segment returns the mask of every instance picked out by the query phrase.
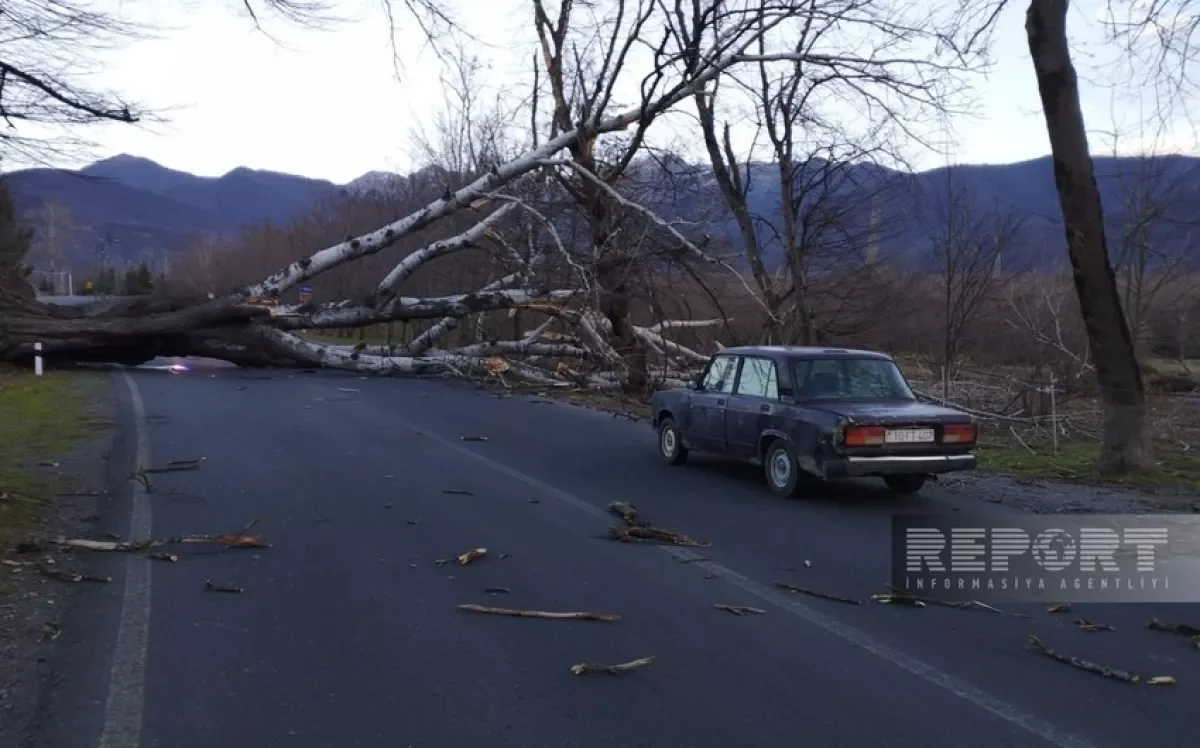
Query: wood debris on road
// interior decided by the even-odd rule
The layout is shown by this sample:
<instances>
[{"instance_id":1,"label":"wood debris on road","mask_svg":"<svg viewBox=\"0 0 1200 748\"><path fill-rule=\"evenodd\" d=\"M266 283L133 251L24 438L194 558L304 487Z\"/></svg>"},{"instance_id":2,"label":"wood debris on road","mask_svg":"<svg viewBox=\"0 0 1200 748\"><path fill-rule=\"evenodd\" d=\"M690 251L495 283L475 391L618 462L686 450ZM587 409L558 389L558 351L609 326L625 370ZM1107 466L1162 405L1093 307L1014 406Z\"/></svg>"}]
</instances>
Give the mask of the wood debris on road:
<instances>
[{"instance_id":1,"label":"wood debris on road","mask_svg":"<svg viewBox=\"0 0 1200 748\"><path fill-rule=\"evenodd\" d=\"M1066 613L1071 611L1071 605L1068 603L1062 603L1049 606L1046 609L1047 613L1058 614Z\"/></svg>"},{"instance_id":2,"label":"wood debris on road","mask_svg":"<svg viewBox=\"0 0 1200 748\"><path fill-rule=\"evenodd\" d=\"M1193 626L1188 624L1183 624L1164 622L1157 619L1151 619L1147 624L1147 628L1157 631L1192 637L1196 636L1200 636L1200 627Z\"/></svg>"},{"instance_id":3,"label":"wood debris on road","mask_svg":"<svg viewBox=\"0 0 1200 748\"><path fill-rule=\"evenodd\" d=\"M713 608L726 611L738 616L744 616L750 614L762 615L766 614L766 610L749 606L725 604L714 604Z\"/></svg>"},{"instance_id":4,"label":"wood debris on road","mask_svg":"<svg viewBox=\"0 0 1200 748\"><path fill-rule=\"evenodd\" d=\"M443 494L452 495L469 495L467 496L475 495L471 491L463 489L443 489L442 492Z\"/></svg>"},{"instance_id":5,"label":"wood debris on road","mask_svg":"<svg viewBox=\"0 0 1200 748\"><path fill-rule=\"evenodd\" d=\"M1147 623L1147 627L1152 630L1186 636L1190 637L1192 646L1200 651L1200 627L1193 626L1188 624L1182 624L1163 622L1156 619L1153 619Z\"/></svg>"},{"instance_id":6,"label":"wood debris on road","mask_svg":"<svg viewBox=\"0 0 1200 748\"><path fill-rule=\"evenodd\" d=\"M609 525L609 536L621 542L649 542L679 546L700 547L710 547L711 543L694 539L684 534L654 527L639 518L638 508L628 502L614 501L608 505L609 512L621 517L625 521L625 525Z\"/></svg>"},{"instance_id":7,"label":"wood debris on road","mask_svg":"<svg viewBox=\"0 0 1200 748\"><path fill-rule=\"evenodd\" d=\"M584 675L590 673L601 673L611 675L621 675L632 670L651 664L654 660L653 655L617 664L608 665L585 662L580 662L571 666L571 672L575 675Z\"/></svg>"},{"instance_id":8,"label":"wood debris on road","mask_svg":"<svg viewBox=\"0 0 1200 748\"><path fill-rule=\"evenodd\" d=\"M620 526L614 525L609 528L611 536L621 542L649 542L679 546L694 547L711 547L711 542L698 540L681 533L648 526Z\"/></svg>"},{"instance_id":9,"label":"wood debris on road","mask_svg":"<svg viewBox=\"0 0 1200 748\"><path fill-rule=\"evenodd\" d=\"M1078 628L1086 632L1107 632L1116 631L1113 626L1106 624L1092 622L1085 619L1076 619L1073 622Z\"/></svg>"},{"instance_id":10,"label":"wood debris on road","mask_svg":"<svg viewBox=\"0 0 1200 748\"><path fill-rule=\"evenodd\" d=\"M462 436L461 440L465 442L487 442L489 441L488 437L484 436L472 435L467 436Z\"/></svg>"},{"instance_id":11,"label":"wood debris on road","mask_svg":"<svg viewBox=\"0 0 1200 748\"><path fill-rule=\"evenodd\" d=\"M855 605L860 605L861 601L850 598L818 591L796 586L785 582L775 581L774 586L794 593L803 594L822 599Z\"/></svg>"},{"instance_id":12,"label":"wood debris on road","mask_svg":"<svg viewBox=\"0 0 1200 748\"><path fill-rule=\"evenodd\" d=\"M583 611L571 612L557 612L534 610L511 609L473 604L461 604L457 607L460 611L517 617L536 618L554 620L584 620L609 622L618 620L622 617L617 614L600 613Z\"/></svg>"},{"instance_id":13,"label":"wood debris on road","mask_svg":"<svg viewBox=\"0 0 1200 748\"><path fill-rule=\"evenodd\" d=\"M488 549L480 547L446 558L436 560L434 564L441 566L448 563L452 563L456 562L460 565L465 566L476 560L481 559L487 556Z\"/></svg>"},{"instance_id":14,"label":"wood debris on road","mask_svg":"<svg viewBox=\"0 0 1200 748\"><path fill-rule=\"evenodd\" d=\"M892 592L890 593L875 594L870 597L871 601L883 604L895 604L922 608L926 607L926 602L914 596L899 592Z\"/></svg>"},{"instance_id":15,"label":"wood debris on road","mask_svg":"<svg viewBox=\"0 0 1200 748\"><path fill-rule=\"evenodd\" d=\"M638 509L633 505L627 502L616 501L609 503L608 508L610 512L622 518L628 526L645 526L647 523L639 521L638 516Z\"/></svg>"},{"instance_id":16,"label":"wood debris on road","mask_svg":"<svg viewBox=\"0 0 1200 748\"><path fill-rule=\"evenodd\" d=\"M485 593L490 594L511 594L511 589L504 587L490 587L485 589Z\"/></svg>"},{"instance_id":17,"label":"wood debris on road","mask_svg":"<svg viewBox=\"0 0 1200 748\"><path fill-rule=\"evenodd\" d=\"M1061 653L1047 647L1037 636L1030 634L1027 639L1032 650L1047 657L1099 676L1128 683L1135 683L1139 681L1139 676L1134 673L1102 665Z\"/></svg>"},{"instance_id":18,"label":"wood debris on road","mask_svg":"<svg viewBox=\"0 0 1200 748\"><path fill-rule=\"evenodd\" d=\"M61 539L55 542L56 546L71 549L104 552L145 552L168 545L210 543L224 545L228 548L271 548L271 544L265 541L261 536L248 534L249 530L259 522L256 518L237 531L215 534L174 536L165 538L130 541L103 541L88 539ZM41 549L40 544L27 544L28 550Z\"/></svg>"},{"instance_id":19,"label":"wood debris on road","mask_svg":"<svg viewBox=\"0 0 1200 748\"><path fill-rule=\"evenodd\" d=\"M1175 685L1176 681L1174 677L1170 676L1156 676L1150 678L1146 681L1147 685Z\"/></svg>"},{"instance_id":20,"label":"wood debris on road","mask_svg":"<svg viewBox=\"0 0 1200 748\"><path fill-rule=\"evenodd\" d=\"M884 604L898 604L913 607L925 607L929 605L935 605L963 610L980 609L1004 615L1004 611L976 600L952 601L916 595L900 590L890 585L892 592L873 595L870 600Z\"/></svg>"},{"instance_id":21,"label":"wood debris on road","mask_svg":"<svg viewBox=\"0 0 1200 748\"><path fill-rule=\"evenodd\" d=\"M201 457L197 459L168 461L163 467L141 468L140 472L149 474L160 473L187 471L198 469L202 465L206 458Z\"/></svg>"},{"instance_id":22,"label":"wood debris on road","mask_svg":"<svg viewBox=\"0 0 1200 748\"><path fill-rule=\"evenodd\" d=\"M237 586L224 585L215 583L211 581L205 581L205 588L207 591L227 593L243 593L244 589Z\"/></svg>"},{"instance_id":23,"label":"wood debris on road","mask_svg":"<svg viewBox=\"0 0 1200 748\"><path fill-rule=\"evenodd\" d=\"M161 552L153 552L148 554L148 559L174 563L179 561L179 556L173 554Z\"/></svg>"}]
</instances>

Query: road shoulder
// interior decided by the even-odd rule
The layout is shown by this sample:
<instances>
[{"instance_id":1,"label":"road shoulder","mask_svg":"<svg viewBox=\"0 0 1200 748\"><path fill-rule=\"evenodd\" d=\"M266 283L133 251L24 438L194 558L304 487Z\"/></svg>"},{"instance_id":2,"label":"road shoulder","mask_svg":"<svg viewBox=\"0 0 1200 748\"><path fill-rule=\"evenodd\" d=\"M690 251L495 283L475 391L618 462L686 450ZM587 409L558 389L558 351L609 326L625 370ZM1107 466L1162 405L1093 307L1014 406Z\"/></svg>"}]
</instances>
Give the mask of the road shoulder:
<instances>
[{"instance_id":1,"label":"road shoulder","mask_svg":"<svg viewBox=\"0 0 1200 748\"><path fill-rule=\"evenodd\" d=\"M1200 501L1193 486L1171 484L1164 479L1160 485L1130 485L1066 479L1049 480L1042 476L1054 472L1055 460L1044 459L1036 472L1003 469L1008 463L998 463L995 468L941 476L935 489L960 502L980 501L1034 514L1083 513L1121 514L1200 512ZM549 390L485 387L493 396L504 397L520 395L533 396L547 402L590 409L637 421L648 421L651 415L647 404L621 395L561 389ZM1087 465L1080 465L1077 450L1065 450L1062 462L1069 463L1076 476L1086 472Z\"/></svg>"},{"instance_id":2,"label":"road shoulder","mask_svg":"<svg viewBox=\"0 0 1200 748\"><path fill-rule=\"evenodd\" d=\"M0 491L8 497L0 500L0 558L12 560L20 542L64 535L94 534L102 529L112 491L108 465L117 432L116 408L108 375L96 372L55 372L36 379L31 373L7 369L0 372ZM0 695L0 745L19 745L26 737L45 689L52 679L52 666L62 632L71 625L71 612L94 584L72 584L6 564L0 567Z\"/></svg>"}]
</instances>

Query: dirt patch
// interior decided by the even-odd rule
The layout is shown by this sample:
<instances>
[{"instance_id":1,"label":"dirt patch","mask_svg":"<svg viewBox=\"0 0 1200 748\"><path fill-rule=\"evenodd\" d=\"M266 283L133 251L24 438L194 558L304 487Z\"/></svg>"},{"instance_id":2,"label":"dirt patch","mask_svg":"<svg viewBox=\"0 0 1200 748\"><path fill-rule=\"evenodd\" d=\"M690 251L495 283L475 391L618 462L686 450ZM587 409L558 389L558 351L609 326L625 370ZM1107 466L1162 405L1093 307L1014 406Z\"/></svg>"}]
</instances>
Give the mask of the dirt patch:
<instances>
[{"instance_id":1,"label":"dirt patch","mask_svg":"<svg viewBox=\"0 0 1200 748\"><path fill-rule=\"evenodd\" d=\"M116 414L107 375L97 372L49 374L39 379L26 372L4 369L0 371L0 491L8 498L0 499L0 558L6 558L21 539L28 537L67 535L91 532L106 495L107 462L116 428ZM20 569L0 565L0 745L17 745L36 707L42 665L50 656L61 624L59 618L74 596L82 591L79 587Z\"/></svg>"}]
</instances>

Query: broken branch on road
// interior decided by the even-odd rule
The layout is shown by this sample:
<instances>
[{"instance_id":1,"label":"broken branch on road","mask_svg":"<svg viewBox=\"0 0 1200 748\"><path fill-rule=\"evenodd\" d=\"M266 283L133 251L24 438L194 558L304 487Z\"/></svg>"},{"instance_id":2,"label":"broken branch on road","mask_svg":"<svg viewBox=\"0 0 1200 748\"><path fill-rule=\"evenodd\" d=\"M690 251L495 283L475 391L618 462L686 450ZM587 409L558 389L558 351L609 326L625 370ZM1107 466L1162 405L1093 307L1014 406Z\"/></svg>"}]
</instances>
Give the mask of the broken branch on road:
<instances>
[{"instance_id":1,"label":"broken branch on road","mask_svg":"<svg viewBox=\"0 0 1200 748\"><path fill-rule=\"evenodd\" d=\"M711 547L711 542L694 539L684 534L648 526L620 526L614 525L609 528L611 536L621 542L649 542L666 544L678 546L701 547Z\"/></svg>"},{"instance_id":2,"label":"broken branch on road","mask_svg":"<svg viewBox=\"0 0 1200 748\"><path fill-rule=\"evenodd\" d=\"M601 673L611 675L621 675L632 670L651 664L655 658L651 656L611 665L607 665L585 662L580 662L571 666L571 672L575 675L584 675L590 673Z\"/></svg>"},{"instance_id":3,"label":"broken branch on road","mask_svg":"<svg viewBox=\"0 0 1200 748\"><path fill-rule=\"evenodd\" d=\"M448 563L452 563L456 562L460 565L465 566L476 560L486 557L488 552L486 548L477 548L446 558L436 560L435 565L440 566Z\"/></svg>"},{"instance_id":4,"label":"broken branch on road","mask_svg":"<svg viewBox=\"0 0 1200 748\"><path fill-rule=\"evenodd\" d=\"M963 610L978 609L985 610L1004 615L1005 611L975 600L959 601L951 601L915 595L898 589L892 586L892 592L872 595L871 600L882 604L897 604L912 607L925 607L930 604Z\"/></svg>"},{"instance_id":5,"label":"broken branch on road","mask_svg":"<svg viewBox=\"0 0 1200 748\"><path fill-rule=\"evenodd\" d=\"M628 526L645 526L647 523L638 520L638 509L633 505L626 502L614 501L609 504L608 508L610 512L622 518Z\"/></svg>"},{"instance_id":6,"label":"broken branch on road","mask_svg":"<svg viewBox=\"0 0 1200 748\"><path fill-rule=\"evenodd\" d=\"M457 607L460 611L516 617L537 618L552 620L586 620L610 622L619 620L621 616L617 614L600 613L583 611L573 612L557 612L534 610L511 609L473 604L462 604Z\"/></svg>"},{"instance_id":7,"label":"broken branch on road","mask_svg":"<svg viewBox=\"0 0 1200 748\"><path fill-rule=\"evenodd\" d=\"M1155 619L1148 622L1147 627L1152 630L1186 636L1190 637L1192 646L1200 651L1200 627L1196 627L1188 624L1182 624L1163 622Z\"/></svg>"},{"instance_id":8,"label":"broken branch on road","mask_svg":"<svg viewBox=\"0 0 1200 748\"><path fill-rule=\"evenodd\" d=\"M1106 624L1092 622L1085 619L1076 619L1073 622L1078 628L1086 632L1107 632L1116 631L1113 626Z\"/></svg>"},{"instance_id":9,"label":"broken branch on road","mask_svg":"<svg viewBox=\"0 0 1200 748\"><path fill-rule=\"evenodd\" d=\"M167 462L163 467L151 468L140 468L139 472L148 474L173 472L194 470L199 468L206 458L201 457L197 459L187 460L176 460Z\"/></svg>"},{"instance_id":10,"label":"broken branch on road","mask_svg":"<svg viewBox=\"0 0 1200 748\"><path fill-rule=\"evenodd\" d=\"M1047 647L1037 636L1030 634L1027 639L1032 650L1047 657L1099 676L1128 683L1135 683L1139 681L1139 676L1134 673L1102 665L1061 653Z\"/></svg>"},{"instance_id":11,"label":"broken branch on road","mask_svg":"<svg viewBox=\"0 0 1200 748\"><path fill-rule=\"evenodd\" d=\"M800 587L785 582L777 581L773 584L779 588L795 593L808 595L814 597L854 605L860 605L861 601L846 597L831 594Z\"/></svg>"},{"instance_id":12,"label":"broken branch on road","mask_svg":"<svg viewBox=\"0 0 1200 748\"><path fill-rule=\"evenodd\" d=\"M260 520L254 519L238 531L216 534L175 536L166 538L131 541L101 541L89 539L60 539L54 543L57 547L102 552L143 552L169 545L184 544L210 543L223 545L229 548L271 548L271 544L265 541L261 536L248 534L248 530L257 524ZM25 546L27 550L45 550L44 544L33 543Z\"/></svg>"},{"instance_id":13,"label":"broken branch on road","mask_svg":"<svg viewBox=\"0 0 1200 748\"><path fill-rule=\"evenodd\" d=\"M749 606L725 604L714 604L713 608L726 611L738 616L744 616L750 614L762 615L766 614L766 610Z\"/></svg>"},{"instance_id":14,"label":"broken branch on road","mask_svg":"<svg viewBox=\"0 0 1200 748\"><path fill-rule=\"evenodd\" d=\"M625 526L609 525L610 536L621 542L652 542L679 546L702 547L710 547L711 543L694 539L684 534L654 527L639 518L638 508L627 502L613 501L608 506L609 511L621 517L625 521Z\"/></svg>"},{"instance_id":15,"label":"broken branch on road","mask_svg":"<svg viewBox=\"0 0 1200 748\"><path fill-rule=\"evenodd\" d=\"M1147 628L1157 631L1191 637L1200 636L1200 627L1193 626L1189 624L1183 624L1164 622L1157 619L1151 619L1147 624Z\"/></svg>"}]
</instances>

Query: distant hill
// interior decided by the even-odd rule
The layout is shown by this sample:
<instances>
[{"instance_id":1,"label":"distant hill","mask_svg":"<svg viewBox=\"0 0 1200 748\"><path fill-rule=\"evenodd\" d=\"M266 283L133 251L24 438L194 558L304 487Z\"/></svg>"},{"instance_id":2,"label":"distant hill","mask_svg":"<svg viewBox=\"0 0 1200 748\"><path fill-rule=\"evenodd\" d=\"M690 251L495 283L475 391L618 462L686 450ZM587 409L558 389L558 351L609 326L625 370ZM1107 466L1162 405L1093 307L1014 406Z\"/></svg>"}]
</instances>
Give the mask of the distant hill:
<instances>
[{"instance_id":1,"label":"distant hill","mask_svg":"<svg viewBox=\"0 0 1200 748\"><path fill-rule=\"evenodd\" d=\"M285 174L239 168L217 178L201 177L167 168L145 158L121 155L94 163L78 171L31 169L5 174L21 215L41 213L50 199L60 202L80 229L74 246L66 250L68 261L85 265L97 257L100 243L107 243L112 259L131 261L160 258L179 248L189 236L199 233L228 234L249 223L266 222L282 224L314 207L318 202L336 196L342 188L332 183Z\"/></svg>"},{"instance_id":2,"label":"distant hill","mask_svg":"<svg viewBox=\"0 0 1200 748\"><path fill-rule=\"evenodd\" d=\"M112 258L132 261L165 257L196 233L228 234L251 222L283 223L342 193L397 189L414 179L437 177L428 169L406 176L374 170L345 185L286 174L238 168L216 179L168 169L145 158L123 155L95 163L77 172L35 168L6 174L21 213L37 213L53 198L63 204L83 230L67 259L89 265L106 236ZM911 175L868 164L847 165L833 194L851 209L842 212L840 230L865 252L870 225L876 226L876 252L914 265L928 267L930 238L938 229L936 216L947 212L948 176L946 168ZM1200 159L1168 155L1151 161L1134 158L1096 158L1095 163L1113 246L1123 232L1122 225L1137 221L1139 213L1130 207L1131 199L1139 196L1157 210L1151 240L1173 252L1182 246L1200 261L1200 215L1192 216L1200 198ZM1012 164L952 166L954 186L968 196L971 211L1003 211L1022 217L1020 241L1003 262L1008 268L1061 266L1065 259L1063 235L1050 157ZM707 226L710 234L737 237L736 225L724 208L708 166L672 159L666 170L643 164L639 189L642 201L665 216ZM773 164L756 164L750 168L750 205L759 217L759 228L772 266L782 260L782 248L768 239L780 228L777 171Z\"/></svg>"}]
</instances>

